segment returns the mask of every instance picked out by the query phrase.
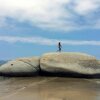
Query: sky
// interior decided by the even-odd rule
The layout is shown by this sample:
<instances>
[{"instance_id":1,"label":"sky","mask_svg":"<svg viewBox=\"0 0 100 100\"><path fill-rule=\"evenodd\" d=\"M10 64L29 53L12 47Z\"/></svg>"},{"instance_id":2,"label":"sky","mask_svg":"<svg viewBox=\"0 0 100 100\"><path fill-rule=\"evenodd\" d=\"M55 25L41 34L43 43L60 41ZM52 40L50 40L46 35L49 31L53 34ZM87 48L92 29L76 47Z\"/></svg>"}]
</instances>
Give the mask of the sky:
<instances>
[{"instance_id":1,"label":"sky","mask_svg":"<svg viewBox=\"0 0 100 100\"><path fill-rule=\"evenodd\" d=\"M62 51L65 52L81 52L89 54L94 56L99 59L100 59L100 0L0 0L0 60L8 60L23 57L41 56L44 53L52 52L56 52L58 50L57 43L60 41L62 45Z\"/></svg>"}]
</instances>

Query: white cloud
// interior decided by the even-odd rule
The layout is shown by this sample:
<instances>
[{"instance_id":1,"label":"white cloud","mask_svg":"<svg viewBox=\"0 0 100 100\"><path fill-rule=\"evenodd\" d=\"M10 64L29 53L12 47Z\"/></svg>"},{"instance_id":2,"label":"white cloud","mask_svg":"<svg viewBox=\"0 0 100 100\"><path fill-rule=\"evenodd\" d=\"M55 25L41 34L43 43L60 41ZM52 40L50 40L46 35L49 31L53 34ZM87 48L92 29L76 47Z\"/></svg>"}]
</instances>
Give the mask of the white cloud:
<instances>
[{"instance_id":1,"label":"white cloud","mask_svg":"<svg viewBox=\"0 0 100 100\"><path fill-rule=\"evenodd\" d=\"M79 25L81 29L87 26L91 28L100 28L100 27L96 27L97 25L97 21L99 18L97 19L98 13L97 15L93 14L98 11L99 14L100 12L100 0L65 0L0 0L0 21L5 19L8 18L8 17L18 21L21 22L27 21L33 25L34 25L38 27L43 28L49 29L47 28L54 29L59 29L68 30L75 29L79 29ZM87 22L85 22L82 20L80 20L80 15L85 21ZM0 26L2 26L2 22L0 22ZM6 21L3 21L4 24L6 24ZM92 24L91 19L94 20ZM85 23L80 25L80 23L83 23L83 22Z\"/></svg>"},{"instance_id":2,"label":"white cloud","mask_svg":"<svg viewBox=\"0 0 100 100\"><path fill-rule=\"evenodd\" d=\"M86 15L90 13L91 12L92 12L98 8L99 6L100 8L100 4L99 0L76 0L75 2L76 6L74 8L76 12L82 15L86 14Z\"/></svg>"},{"instance_id":3,"label":"white cloud","mask_svg":"<svg viewBox=\"0 0 100 100\"><path fill-rule=\"evenodd\" d=\"M23 43L33 43L31 44L35 43L33 44L44 45L58 45L56 44L60 41L63 45L87 45L96 46L100 46L100 41L90 40L92 41L83 40L79 41L81 40L65 40L51 39L40 37L19 37L15 36L17 37L13 36L0 36L0 41L6 42L9 43L14 43L18 42Z\"/></svg>"}]
</instances>

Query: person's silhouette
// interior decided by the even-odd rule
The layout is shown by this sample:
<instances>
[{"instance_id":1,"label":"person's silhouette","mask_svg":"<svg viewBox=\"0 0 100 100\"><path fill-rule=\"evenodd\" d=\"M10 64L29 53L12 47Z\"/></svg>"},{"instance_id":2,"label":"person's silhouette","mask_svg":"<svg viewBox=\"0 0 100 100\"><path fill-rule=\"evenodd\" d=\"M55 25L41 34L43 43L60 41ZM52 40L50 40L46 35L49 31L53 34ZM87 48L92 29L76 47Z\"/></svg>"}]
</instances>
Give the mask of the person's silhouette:
<instances>
[{"instance_id":1,"label":"person's silhouette","mask_svg":"<svg viewBox=\"0 0 100 100\"><path fill-rule=\"evenodd\" d=\"M61 52L62 47L61 42L58 42L58 51Z\"/></svg>"}]
</instances>

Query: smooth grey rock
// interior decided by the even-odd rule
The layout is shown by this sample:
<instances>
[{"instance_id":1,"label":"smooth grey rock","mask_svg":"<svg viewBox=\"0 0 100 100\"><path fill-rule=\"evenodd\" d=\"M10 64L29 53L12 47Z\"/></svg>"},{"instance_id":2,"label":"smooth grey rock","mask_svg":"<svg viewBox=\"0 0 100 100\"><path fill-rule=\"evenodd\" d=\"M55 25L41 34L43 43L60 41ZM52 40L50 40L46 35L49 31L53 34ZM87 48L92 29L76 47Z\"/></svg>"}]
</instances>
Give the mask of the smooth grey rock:
<instances>
[{"instance_id":1,"label":"smooth grey rock","mask_svg":"<svg viewBox=\"0 0 100 100\"><path fill-rule=\"evenodd\" d=\"M58 53L48 53L43 55L40 60L40 65L41 69L43 72L56 73L75 73L79 74L88 75L100 74L100 61L96 60L96 58L92 56L82 53L65 52L60 52L62 53L56 52Z\"/></svg>"},{"instance_id":2,"label":"smooth grey rock","mask_svg":"<svg viewBox=\"0 0 100 100\"><path fill-rule=\"evenodd\" d=\"M13 75L17 76L21 76L26 75L24 76L34 75L38 74L40 69L39 68L39 58L33 57L31 58L20 58L15 60L9 61L9 62L5 64L0 67L0 74L5 75L9 75L13 76Z\"/></svg>"}]
</instances>

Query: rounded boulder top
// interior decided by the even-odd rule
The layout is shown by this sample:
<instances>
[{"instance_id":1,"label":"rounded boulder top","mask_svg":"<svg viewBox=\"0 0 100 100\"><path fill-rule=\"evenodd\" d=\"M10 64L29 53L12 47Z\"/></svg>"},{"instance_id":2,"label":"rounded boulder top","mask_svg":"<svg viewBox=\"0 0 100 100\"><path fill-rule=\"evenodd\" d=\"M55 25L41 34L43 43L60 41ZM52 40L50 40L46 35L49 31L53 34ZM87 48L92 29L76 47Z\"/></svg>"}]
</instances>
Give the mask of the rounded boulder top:
<instances>
[{"instance_id":1,"label":"rounded boulder top","mask_svg":"<svg viewBox=\"0 0 100 100\"><path fill-rule=\"evenodd\" d=\"M35 75L39 73L39 58L35 57L30 57L32 58L19 58L8 62L0 67L0 73L1 75L16 76L30 76Z\"/></svg>"},{"instance_id":2,"label":"rounded boulder top","mask_svg":"<svg viewBox=\"0 0 100 100\"><path fill-rule=\"evenodd\" d=\"M48 53L44 54L41 58L44 58L47 59L45 58L50 59L60 60L61 61L62 60L63 61L67 60L65 61L78 60L96 60L96 58L95 57L84 53L72 52L57 52L53 53ZM42 60L43 60L44 59L42 59Z\"/></svg>"},{"instance_id":3,"label":"rounded boulder top","mask_svg":"<svg viewBox=\"0 0 100 100\"><path fill-rule=\"evenodd\" d=\"M56 52L54 53L48 53L43 55L40 60L40 64L41 70L45 72L56 73L74 73L90 75L96 74L100 73L100 64L96 59L95 57L84 53L72 52Z\"/></svg>"}]
</instances>

